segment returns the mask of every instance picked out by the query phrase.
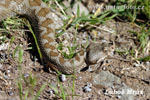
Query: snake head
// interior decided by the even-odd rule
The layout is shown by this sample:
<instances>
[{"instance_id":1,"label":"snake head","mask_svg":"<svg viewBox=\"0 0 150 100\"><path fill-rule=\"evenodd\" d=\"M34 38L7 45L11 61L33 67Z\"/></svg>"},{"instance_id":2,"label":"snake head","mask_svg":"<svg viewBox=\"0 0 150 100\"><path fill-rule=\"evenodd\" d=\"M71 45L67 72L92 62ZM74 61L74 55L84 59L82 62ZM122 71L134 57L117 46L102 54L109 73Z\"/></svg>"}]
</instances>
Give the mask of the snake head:
<instances>
[{"instance_id":1,"label":"snake head","mask_svg":"<svg viewBox=\"0 0 150 100\"><path fill-rule=\"evenodd\" d=\"M103 42L105 43L92 43L87 47L86 52L86 63L89 64L95 64L99 62L104 60L108 55L112 55L114 51L115 47L114 42L110 43L109 43Z\"/></svg>"}]
</instances>

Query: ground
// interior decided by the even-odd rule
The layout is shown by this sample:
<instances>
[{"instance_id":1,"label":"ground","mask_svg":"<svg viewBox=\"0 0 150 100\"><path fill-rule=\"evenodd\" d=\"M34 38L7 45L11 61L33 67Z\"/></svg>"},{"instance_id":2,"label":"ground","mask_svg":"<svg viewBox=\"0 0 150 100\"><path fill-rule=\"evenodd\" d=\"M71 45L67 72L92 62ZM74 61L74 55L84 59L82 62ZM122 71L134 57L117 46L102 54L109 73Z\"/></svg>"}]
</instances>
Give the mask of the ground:
<instances>
[{"instance_id":1,"label":"ground","mask_svg":"<svg viewBox=\"0 0 150 100\"><path fill-rule=\"evenodd\" d=\"M83 70L79 73L75 73L75 79L69 75L66 81L59 83L58 75L55 71L50 68L45 68L46 64L42 64L37 51L32 35L25 35L25 34L30 34L30 32L20 31L14 32L12 35L16 37L12 44L7 49L1 50L0 55L0 100L20 100L20 94L26 95L26 91L32 91L32 87L34 97L40 89L43 84L47 83L56 88L60 91L62 84L67 95L66 99L69 100L75 99L73 100L149 100L150 96L150 84L149 86L150 78L150 62L141 62L133 59L134 57L129 53L123 54L118 51L125 51L130 50L130 53L133 48L137 48L137 43L135 40L135 36L129 31L140 32L140 28L132 23L128 22L119 22L115 20L111 20L102 25L96 26L101 29L95 29L96 32L98 32L98 37L94 38L91 31L80 32L77 34L77 38L82 41L84 36L87 37L91 37L88 39L94 39L99 42L104 41L114 41L115 45L115 50L113 56L115 58L109 58L109 57L105 59L101 62L97 64L88 66ZM56 100L61 99L58 94L56 96L53 88L47 85L42 92L38 98L38 100ZM22 63L19 65L18 60L19 52L18 50L13 59L12 54L13 52L19 44L22 49L23 53ZM130 89L135 91L134 93L128 94L110 93L106 94L106 91L122 91L126 89ZM34 76L36 79L36 85L34 88L27 83L33 83L29 81L34 80ZM19 93L18 83L22 82L23 93ZM75 92L73 97L72 92L70 88L73 88L73 83L75 87ZM149 52L150 48L147 47L148 53L138 55L140 57L147 55ZM32 99L32 92L28 96L29 99ZM88 90L84 88L90 84ZM5 46L0 48L4 48L8 43L6 40ZM24 79L20 78L21 74ZM73 39L68 39L69 42ZM30 79L30 74L33 79ZM29 49L30 46L33 49ZM9 48L11 49L9 52ZM23 81L26 80L27 82Z\"/></svg>"}]
</instances>

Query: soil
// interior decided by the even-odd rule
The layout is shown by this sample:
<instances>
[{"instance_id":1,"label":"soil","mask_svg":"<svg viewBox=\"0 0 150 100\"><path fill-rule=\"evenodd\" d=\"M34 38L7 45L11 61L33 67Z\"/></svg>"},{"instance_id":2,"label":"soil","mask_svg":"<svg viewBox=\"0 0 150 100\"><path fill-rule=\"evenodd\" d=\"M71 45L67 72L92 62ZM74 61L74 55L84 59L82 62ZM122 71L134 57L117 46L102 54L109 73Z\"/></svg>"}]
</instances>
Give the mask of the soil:
<instances>
[{"instance_id":1,"label":"soil","mask_svg":"<svg viewBox=\"0 0 150 100\"><path fill-rule=\"evenodd\" d=\"M72 87L73 81L73 77L67 77L67 80L61 83L65 89L65 90L69 95L66 100L73 100L71 99L78 100L123 100L114 94L110 96L111 95L105 95L105 91L108 87L94 85L92 80L95 75L102 70L107 71L115 75L121 79L126 85L134 90L138 90L143 91L143 94L137 94L133 100L149 100L150 96L150 66L149 62L139 62L133 60L131 54L122 55L115 51L113 55L114 57L119 59L106 58L103 62L99 63L100 64L91 65L85 68L79 73L75 74L76 77L75 82L75 95L72 99L72 91L68 88ZM50 68L46 68L47 64L42 64L37 52L32 35L25 35L25 33L30 34L29 32L17 31L12 34L16 37L14 41L10 46L11 50L7 49L5 50L1 50L0 55L0 63L1 61L0 68L0 100L20 100L19 97L20 93L19 92L18 84L20 77L20 73L18 63L18 51L16 54L14 60L11 56L17 46L20 45L24 51L23 56L23 60L21 64L21 71L24 78L28 80L30 74L36 78L37 82L36 86L34 89L34 96L36 94L44 83L50 84L58 88L59 92L61 87L58 81L58 75L55 71ZM137 48L137 44L135 40L135 36L134 36L128 31L140 32L140 28L135 25L128 22L118 22L114 20L110 20L104 24L96 26L104 30L95 29L96 32L100 33L95 40L99 42L103 40L107 41L111 41L110 40L115 42L116 49L121 51L130 50L134 47ZM55 95L53 90L47 85L38 98L40 100L56 100L60 99L58 95ZM84 91L83 88L87 83L92 83L91 91L87 92ZM91 31L85 32L86 36L91 38L89 40L94 38ZM23 88L23 93L24 95L27 88L27 84L22 80ZM80 40L83 35L81 31L77 36ZM140 54L139 57L141 57L148 54ZM31 93L29 95L29 99L32 99ZM106 30L110 30L112 33L105 31ZM33 49L29 49L30 46ZM130 61L125 61L128 59Z\"/></svg>"}]
</instances>

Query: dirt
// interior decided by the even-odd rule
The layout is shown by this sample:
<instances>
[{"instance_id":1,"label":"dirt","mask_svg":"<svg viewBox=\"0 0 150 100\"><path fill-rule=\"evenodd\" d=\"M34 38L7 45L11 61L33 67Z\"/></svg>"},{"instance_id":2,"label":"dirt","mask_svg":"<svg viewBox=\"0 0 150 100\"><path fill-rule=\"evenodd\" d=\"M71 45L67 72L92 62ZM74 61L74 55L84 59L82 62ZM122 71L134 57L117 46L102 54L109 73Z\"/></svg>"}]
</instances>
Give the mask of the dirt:
<instances>
[{"instance_id":1,"label":"dirt","mask_svg":"<svg viewBox=\"0 0 150 100\"><path fill-rule=\"evenodd\" d=\"M66 100L73 100L71 99L78 100L123 100L115 95L116 94L110 95L105 95L105 90L109 87L98 86L93 84L91 88L92 90L88 92L83 92L83 87L88 83L93 83L92 78L102 70L107 71L115 75L121 79L126 85L133 89L139 91L137 90L143 91L143 94L137 94L134 99L137 100L149 100L150 96L150 70L150 66L149 62L141 63L142 62L137 62L131 59L132 58L131 54L121 55L117 52L114 52L114 57L119 58L124 60L115 59L107 58L102 62L98 64L90 66L90 68L86 67L84 70L79 73L75 74L76 75L75 84L75 96L72 97L70 87L72 88L73 81L73 77L67 77L67 81L61 83L65 88L65 90L69 95ZM46 63L42 64L38 55L37 49L36 49L32 35L26 35L21 31L17 32L12 33L16 37L10 48L10 53L8 49L0 51L0 63L1 61L0 68L0 100L19 100L19 94L20 96L19 90L17 84L19 81L20 73L18 63L18 53L16 53L14 60L11 56L17 46L20 45L24 51L23 56L23 60L21 64L22 74L25 79L28 80L30 74L32 73L32 76L36 77L37 81L37 85L34 89L34 96L38 92L41 86L45 83L47 83L57 87L60 92L60 85L57 78L58 74L53 70L49 68L46 68ZM95 29L95 31L100 32L100 36L99 34L96 38L97 41L107 40L106 41L114 40L116 46L115 48L122 51L126 50L130 50L134 47L137 48L137 44L135 42L135 38L128 30L139 32L140 28L128 22L119 22L112 20L104 24L97 27L104 29L103 30ZM57 100L61 98L55 95L53 90L48 86L46 86L42 93L38 98L40 100ZM92 31L87 31L85 37L90 36L90 39L93 39ZM27 88L27 84L23 83L23 93L24 95ZM77 34L80 41L83 35ZM104 30L109 30L114 33L112 33ZM28 49L28 47L32 47L32 50ZM31 94L29 94L29 98L31 99ZM126 62L125 59L131 60ZM137 56L144 56L142 54Z\"/></svg>"}]
</instances>

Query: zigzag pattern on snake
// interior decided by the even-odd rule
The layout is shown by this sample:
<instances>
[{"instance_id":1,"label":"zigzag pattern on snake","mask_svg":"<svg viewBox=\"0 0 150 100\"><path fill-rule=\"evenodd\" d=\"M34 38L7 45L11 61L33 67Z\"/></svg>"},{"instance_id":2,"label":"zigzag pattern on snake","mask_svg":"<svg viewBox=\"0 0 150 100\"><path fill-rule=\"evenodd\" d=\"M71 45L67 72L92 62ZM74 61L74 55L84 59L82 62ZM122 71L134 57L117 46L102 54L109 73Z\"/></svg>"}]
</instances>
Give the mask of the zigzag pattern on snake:
<instances>
[{"instance_id":1,"label":"zigzag pattern on snake","mask_svg":"<svg viewBox=\"0 0 150 100\"><path fill-rule=\"evenodd\" d=\"M0 0L0 21L9 17L12 17L18 15L25 16L33 25L33 29L35 33L42 52L42 54L47 61L51 61L52 63L56 65L57 69L63 73L70 74L74 72L74 65L77 72L83 65L84 63L84 51L82 50L78 53L71 59L66 59L58 52L56 47L57 43L55 40L55 29L60 28L58 27L62 26L62 20L53 12L51 12L50 8L48 8L46 4L40 0Z\"/></svg>"}]
</instances>

